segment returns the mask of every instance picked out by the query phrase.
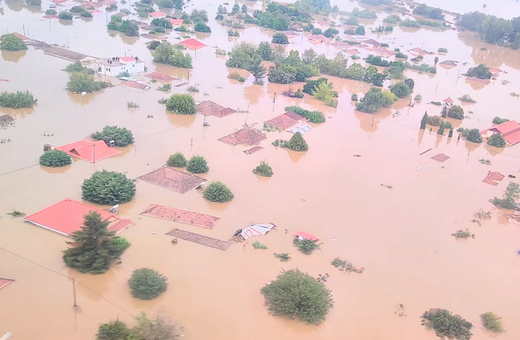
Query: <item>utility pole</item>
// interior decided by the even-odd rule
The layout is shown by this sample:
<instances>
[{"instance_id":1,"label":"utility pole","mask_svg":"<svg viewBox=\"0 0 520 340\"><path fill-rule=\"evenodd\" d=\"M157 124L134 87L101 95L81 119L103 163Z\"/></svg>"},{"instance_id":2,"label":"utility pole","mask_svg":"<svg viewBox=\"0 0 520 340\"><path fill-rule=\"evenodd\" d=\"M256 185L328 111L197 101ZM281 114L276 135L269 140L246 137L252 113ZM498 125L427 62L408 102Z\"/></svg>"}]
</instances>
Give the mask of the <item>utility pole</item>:
<instances>
[{"instance_id":1,"label":"utility pole","mask_svg":"<svg viewBox=\"0 0 520 340\"><path fill-rule=\"evenodd\" d=\"M73 307L75 308L77 307L76 292L75 278L73 278L73 297L74 303Z\"/></svg>"}]
</instances>

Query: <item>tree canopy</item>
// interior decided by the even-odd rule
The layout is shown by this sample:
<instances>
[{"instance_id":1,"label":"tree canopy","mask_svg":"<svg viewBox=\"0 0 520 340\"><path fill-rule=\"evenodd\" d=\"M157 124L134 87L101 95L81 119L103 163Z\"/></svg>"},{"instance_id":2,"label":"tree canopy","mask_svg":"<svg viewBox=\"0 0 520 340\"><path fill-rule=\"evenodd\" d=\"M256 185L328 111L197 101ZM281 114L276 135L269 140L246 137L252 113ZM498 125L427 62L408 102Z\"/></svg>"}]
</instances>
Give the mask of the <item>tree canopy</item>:
<instances>
[{"instance_id":1,"label":"tree canopy","mask_svg":"<svg viewBox=\"0 0 520 340\"><path fill-rule=\"evenodd\" d=\"M163 275L152 269L148 268L135 269L131 277L128 281L129 286L133 297L143 300L149 300L153 299L157 297L164 292L165 292L168 286L167 278Z\"/></svg>"},{"instance_id":2,"label":"tree canopy","mask_svg":"<svg viewBox=\"0 0 520 340\"><path fill-rule=\"evenodd\" d=\"M76 72L70 74L68 83L67 84L67 90L71 92L80 93L84 92L89 93L93 92L98 91L107 87L107 83L100 81L96 81L93 75L82 72Z\"/></svg>"},{"instance_id":3,"label":"tree canopy","mask_svg":"<svg viewBox=\"0 0 520 340\"><path fill-rule=\"evenodd\" d=\"M458 315L454 315L446 309L432 309L425 312L422 317L423 323L428 329L433 329L438 337L451 339L464 340L468 340L472 337L471 328L474 326L469 322Z\"/></svg>"},{"instance_id":4,"label":"tree canopy","mask_svg":"<svg viewBox=\"0 0 520 340\"><path fill-rule=\"evenodd\" d=\"M234 196L232 192L224 183L218 182L211 182L204 190L203 195L206 200L213 202L217 202L222 203L227 202L233 200Z\"/></svg>"},{"instance_id":5,"label":"tree canopy","mask_svg":"<svg viewBox=\"0 0 520 340\"><path fill-rule=\"evenodd\" d=\"M128 202L135 196L135 184L123 174L121 173L104 170L94 173L89 179L85 179L81 188L82 190L82 198L91 202L104 205L114 205Z\"/></svg>"},{"instance_id":6,"label":"tree canopy","mask_svg":"<svg viewBox=\"0 0 520 340\"><path fill-rule=\"evenodd\" d=\"M189 171L196 174L207 173L209 170L206 159L203 157L198 155L194 155L188 162L186 168Z\"/></svg>"},{"instance_id":7,"label":"tree canopy","mask_svg":"<svg viewBox=\"0 0 520 340\"><path fill-rule=\"evenodd\" d=\"M405 82L398 82L392 86L390 90L394 94L399 98L404 98L408 96L411 92L410 88L408 86Z\"/></svg>"},{"instance_id":8,"label":"tree canopy","mask_svg":"<svg viewBox=\"0 0 520 340\"><path fill-rule=\"evenodd\" d=\"M356 103L356 107L358 111L369 113L373 113L377 112L380 108L385 107L389 107L397 100L397 96L389 91L376 88L371 88L360 101Z\"/></svg>"},{"instance_id":9,"label":"tree canopy","mask_svg":"<svg viewBox=\"0 0 520 340\"><path fill-rule=\"evenodd\" d=\"M461 26L469 30L476 32L480 35L481 39L488 43L507 46L517 49L520 48L520 17L517 17L510 20L502 19L492 15L488 15L478 12L470 12L461 16L458 22Z\"/></svg>"},{"instance_id":10,"label":"tree canopy","mask_svg":"<svg viewBox=\"0 0 520 340\"><path fill-rule=\"evenodd\" d=\"M71 157L63 151L54 149L45 152L40 158L39 162L41 166L54 167L60 167L68 165L72 163Z\"/></svg>"},{"instance_id":11,"label":"tree canopy","mask_svg":"<svg viewBox=\"0 0 520 340\"><path fill-rule=\"evenodd\" d=\"M173 94L168 100L165 105L167 110L176 114L189 115L197 114L197 110L195 102L193 98L190 94Z\"/></svg>"},{"instance_id":12,"label":"tree canopy","mask_svg":"<svg viewBox=\"0 0 520 340\"><path fill-rule=\"evenodd\" d=\"M162 43L155 49L153 61L159 63L171 65L176 67L185 68L192 68L192 58L189 54L185 54L180 50L174 47L169 43L166 42Z\"/></svg>"},{"instance_id":13,"label":"tree canopy","mask_svg":"<svg viewBox=\"0 0 520 340\"><path fill-rule=\"evenodd\" d=\"M478 66L470 68L467 72L466 75L472 77L476 77L480 79L490 79L492 76L492 74L487 66L483 64L479 64Z\"/></svg>"},{"instance_id":14,"label":"tree canopy","mask_svg":"<svg viewBox=\"0 0 520 340\"><path fill-rule=\"evenodd\" d=\"M502 135L498 133L494 133L487 141L487 143L488 145L496 147L501 148L505 147L506 143L506 142Z\"/></svg>"},{"instance_id":15,"label":"tree canopy","mask_svg":"<svg viewBox=\"0 0 520 340\"><path fill-rule=\"evenodd\" d=\"M464 111L461 107L457 105L453 105L448 111L448 117L460 120L464 119Z\"/></svg>"},{"instance_id":16,"label":"tree canopy","mask_svg":"<svg viewBox=\"0 0 520 340\"><path fill-rule=\"evenodd\" d=\"M113 126L105 126L101 131L95 132L91 135L92 139L97 140L103 140L107 144L113 140L115 146L120 147L124 147L134 143L133 135L131 131L123 127Z\"/></svg>"},{"instance_id":17,"label":"tree canopy","mask_svg":"<svg viewBox=\"0 0 520 340\"><path fill-rule=\"evenodd\" d=\"M0 50L14 51L27 50L27 47L23 40L19 38L13 33L11 34L5 34L0 37Z\"/></svg>"},{"instance_id":18,"label":"tree canopy","mask_svg":"<svg viewBox=\"0 0 520 340\"><path fill-rule=\"evenodd\" d=\"M272 43L276 44L280 44L285 45L289 44L289 41L287 36L283 33L276 33L273 35L272 42Z\"/></svg>"}]
</instances>

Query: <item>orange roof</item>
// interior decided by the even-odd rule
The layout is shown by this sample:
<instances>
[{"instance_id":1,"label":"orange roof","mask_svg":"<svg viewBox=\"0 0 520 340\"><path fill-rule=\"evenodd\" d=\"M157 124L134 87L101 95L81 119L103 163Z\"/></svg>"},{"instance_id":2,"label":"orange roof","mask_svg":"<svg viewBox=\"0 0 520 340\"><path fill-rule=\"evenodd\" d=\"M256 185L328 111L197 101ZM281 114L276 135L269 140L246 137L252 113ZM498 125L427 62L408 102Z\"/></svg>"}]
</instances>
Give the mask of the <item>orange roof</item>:
<instances>
[{"instance_id":1,"label":"orange roof","mask_svg":"<svg viewBox=\"0 0 520 340\"><path fill-rule=\"evenodd\" d=\"M306 232L300 231L301 232L297 232L294 234L305 239L313 241L317 241L318 239L317 237L313 235Z\"/></svg>"},{"instance_id":2,"label":"orange roof","mask_svg":"<svg viewBox=\"0 0 520 340\"><path fill-rule=\"evenodd\" d=\"M444 102L447 103L454 103L454 101L449 97L445 99Z\"/></svg>"},{"instance_id":3,"label":"orange roof","mask_svg":"<svg viewBox=\"0 0 520 340\"><path fill-rule=\"evenodd\" d=\"M108 147L104 141L94 141L87 139L55 148L55 149L63 151L74 157L82 159L91 163L98 161L120 154L121 152L115 149Z\"/></svg>"},{"instance_id":4,"label":"orange roof","mask_svg":"<svg viewBox=\"0 0 520 340\"><path fill-rule=\"evenodd\" d=\"M227 108L220 105L212 101L208 100L201 103L197 105L197 111L204 115L209 116L207 115L215 116L220 118L225 117L232 114L237 112L237 111L230 108Z\"/></svg>"},{"instance_id":5,"label":"orange roof","mask_svg":"<svg viewBox=\"0 0 520 340\"><path fill-rule=\"evenodd\" d=\"M323 35L320 34L316 35L312 35L307 39L315 41L319 41L324 42L322 41L326 41L330 38L328 38Z\"/></svg>"},{"instance_id":6,"label":"orange roof","mask_svg":"<svg viewBox=\"0 0 520 340\"><path fill-rule=\"evenodd\" d=\"M14 36L15 36L22 40L23 41L28 41L31 39L29 38L24 36L16 32L12 34L14 34Z\"/></svg>"},{"instance_id":7,"label":"orange roof","mask_svg":"<svg viewBox=\"0 0 520 340\"><path fill-rule=\"evenodd\" d=\"M26 217L24 220L31 223L67 236L69 236L75 231L79 231L83 225L85 215L92 211L99 213L103 219L114 223L108 226L110 231L120 231L133 223L129 220L123 220L117 217L113 214L107 211L97 208L88 205L71 199L64 199L58 203ZM124 224L124 228L120 227Z\"/></svg>"},{"instance_id":8,"label":"orange roof","mask_svg":"<svg viewBox=\"0 0 520 340\"><path fill-rule=\"evenodd\" d=\"M495 181L502 181L505 176L504 175L499 173L500 172L491 172L489 171L487 176L486 177L482 182L496 186L499 184Z\"/></svg>"},{"instance_id":9,"label":"orange roof","mask_svg":"<svg viewBox=\"0 0 520 340\"><path fill-rule=\"evenodd\" d=\"M158 11L154 12L153 12L149 14L152 17L157 18L161 18L166 17L166 13Z\"/></svg>"},{"instance_id":10,"label":"orange roof","mask_svg":"<svg viewBox=\"0 0 520 340\"><path fill-rule=\"evenodd\" d=\"M192 38L188 39L187 39L179 43L181 44L187 48L194 50L196 50L206 46L206 45L195 39Z\"/></svg>"},{"instance_id":11,"label":"orange roof","mask_svg":"<svg viewBox=\"0 0 520 340\"><path fill-rule=\"evenodd\" d=\"M223 137L218 140L232 145L244 144L252 146L252 145L257 144L266 139L264 135L252 129L245 128Z\"/></svg>"},{"instance_id":12,"label":"orange roof","mask_svg":"<svg viewBox=\"0 0 520 340\"><path fill-rule=\"evenodd\" d=\"M291 127L297 124L298 122L294 119L286 115L281 115L265 122L268 125L274 126L274 127L285 130L286 129Z\"/></svg>"},{"instance_id":13,"label":"orange roof","mask_svg":"<svg viewBox=\"0 0 520 340\"><path fill-rule=\"evenodd\" d=\"M489 129L490 131L497 132L503 135L513 132L520 129L520 124L515 121L508 121L506 122Z\"/></svg>"},{"instance_id":14,"label":"orange roof","mask_svg":"<svg viewBox=\"0 0 520 340\"><path fill-rule=\"evenodd\" d=\"M166 74L158 72L154 72L146 75L147 77L158 80L168 82L173 80L176 79Z\"/></svg>"},{"instance_id":15,"label":"orange roof","mask_svg":"<svg viewBox=\"0 0 520 340\"><path fill-rule=\"evenodd\" d=\"M501 69L492 67L489 67L489 71L493 73L499 73L503 72Z\"/></svg>"},{"instance_id":16,"label":"orange roof","mask_svg":"<svg viewBox=\"0 0 520 340\"><path fill-rule=\"evenodd\" d=\"M159 218L176 222L181 223L193 225L205 228L212 229L215 225L220 219L219 217L193 212L181 209L171 208L163 205L151 204L148 209L141 213L141 215Z\"/></svg>"},{"instance_id":17,"label":"orange roof","mask_svg":"<svg viewBox=\"0 0 520 340\"><path fill-rule=\"evenodd\" d=\"M190 190L198 187L207 181L204 178L181 171L173 168L167 167L163 167L149 173L139 177L139 179L180 193L182 194Z\"/></svg>"},{"instance_id":18,"label":"orange roof","mask_svg":"<svg viewBox=\"0 0 520 340\"><path fill-rule=\"evenodd\" d=\"M292 111L289 111L284 114L284 115L295 120L303 120L304 118L304 117Z\"/></svg>"},{"instance_id":19,"label":"orange roof","mask_svg":"<svg viewBox=\"0 0 520 340\"><path fill-rule=\"evenodd\" d=\"M183 24L183 20L181 19L168 19L169 22L173 25L181 25Z\"/></svg>"},{"instance_id":20,"label":"orange roof","mask_svg":"<svg viewBox=\"0 0 520 340\"><path fill-rule=\"evenodd\" d=\"M121 57L118 59L124 62L134 62L135 60L134 58L128 57Z\"/></svg>"}]
</instances>

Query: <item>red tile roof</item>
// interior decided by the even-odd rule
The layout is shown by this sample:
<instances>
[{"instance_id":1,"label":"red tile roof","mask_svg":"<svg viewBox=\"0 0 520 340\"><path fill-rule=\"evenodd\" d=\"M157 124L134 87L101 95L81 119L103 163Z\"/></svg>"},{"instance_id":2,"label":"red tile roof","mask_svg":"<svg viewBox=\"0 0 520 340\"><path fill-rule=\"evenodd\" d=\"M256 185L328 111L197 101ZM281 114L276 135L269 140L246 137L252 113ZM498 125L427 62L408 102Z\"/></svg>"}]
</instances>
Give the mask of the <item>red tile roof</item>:
<instances>
[{"instance_id":1,"label":"red tile roof","mask_svg":"<svg viewBox=\"0 0 520 340\"><path fill-rule=\"evenodd\" d=\"M134 88L147 91L150 89L150 86L145 84L142 84L135 81L126 81L122 83L125 85Z\"/></svg>"},{"instance_id":2,"label":"red tile roof","mask_svg":"<svg viewBox=\"0 0 520 340\"><path fill-rule=\"evenodd\" d=\"M294 112L290 111L289 111L284 114L284 115L295 120L303 120L304 118L304 117Z\"/></svg>"},{"instance_id":3,"label":"red tile roof","mask_svg":"<svg viewBox=\"0 0 520 340\"><path fill-rule=\"evenodd\" d=\"M237 111L230 108L227 108L220 105L212 101L208 100L201 103L197 105L197 111L204 115L209 116L207 115L215 116L221 118L236 113Z\"/></svg>"},{"instance_id":4,"label":"red tile roof","mask_svg":"<svg viewBox=\"0 0 520 340\"><path fill-rule=\"evenodd\" d=\"M513 132L519 129L520 129L520 124L515 121L508 121L506 122L498 125L488 130L495 132L497 132L503 135Z\"/></svg>"},{"instance_id":5,"label":"red tile roof","mask_svg":"<svg viewBox=\"0 0 520 340\"><path fill-rule=\"evenodd\" d=\"M520 130L516 130L505 135L503 135L503 137L508 144L514 145L520 142Z\"/></svg>"},{"instance_id":6,"label":"red tile roof","mask_svg":"<svg viewBox=\"0 0 520 340\"><path fill-rule=\"evenodd\" d=\"M454 103L454 101L449 97L445 99L444 102L447 103Z\"/></svg>"},{"instance_id":7,"label":"red tile roof","mask_svg":"<svg viewBox=\"0 0 520 340\"><path fill-rule=\"evenodd\" d=\"M438 153L440 154L436 154L435 156L431 157L432 159L440 162L443 162L449 159L450 157L442 153Z\"/></svg>"},{"instance_id":8,"label":"red tile roof","mask_svg":"<svg viewBox=\"0 0 520 340\"><path fill-rule=\"evenodd\" d=\"M266 137L261 133L249 128L244 128L229 135L223 137L218 140L228 144L234 145L243 144L249 145L253 145L257 144L266 139Z\"/></svg>"},{"instance_id":9,"label":"red tile roof","mask_svg":"<svg viewBox=\"0 0 520 340\"><path fill-rule=\"evenodd\" d=\"M31 39L20 34L16 32L12 34L14 34L14 35L23 41L27 41L31 40Z\"/></svg>"},{"instance_id":10,"label":"red tile roof","mask_svg":"<svg viewBox=\"0 0 520 340\"><path fill-rule=\"evenodd\" d=\"M124 62L135 62L135 59L130 57L121 57L118 59Z\"/></svg>"},{"instance_id":11,"label":"red tile roof","mask_svg":"<svg viewBox=\"0 0 520 340\"><path fill-rule=\"evenodd\" d=\"M167 167L163 167L149 173L139 177L139 179L180 193L182 194L199 186L207 181L207 180L201 177L184 172L173 168Z\"/></svg>"},{"instance_id":12,"label":"red tile roof","mask_svg":"<svg viewBox=\"0 0 520 340\"><path fill-rule=\"evenodd\" d=\"M354 49L350 50L344 51L346 54L351 55L359 55L360 53L361 52L357 51L357 49Z\"/></svg>"},{"instance_id":13,"label":"red tile roof","mask_svg":"<svg viewBox=\"0 0 520 340\"><path fill-rule=\"evenodd\" d=\"M179 43L181 44L187 48L192 50L196 50L207 46L203 43L195 39L191 38L189 39L187 39Z\"/></svg>"},{"instance_id":14,"label":"red tile roof","mask_svg":"<svg viewBox=\"0 0 520 340\"><path fill-rule=\"evenodd\" d=\"M209 229L212 229L215 225L220 219L219 217L203 214L198 213L185 210L167 207L162 205L152 204L149 208L140 214L141 215L159 218L176 222L193 225Z\"/></svg>"},{"instance_id":15,"label":"red tile roof","mask_svg":"<svg viewBox=\"0 0 520 340\"><path fill-rule=\"evenodd\" d=\"M295 235L303 238L309 240L313 241L317 241L318 239L317 237L313 235L306 232L300 231L301 232L296 232Z\"/></svg>"},{"instance_id":16,"label":"red tile roof","mask_svg":"<svg viewBox=\"0 0 520 340\"><path fill-rule=\"evenodd\" d=\"M169 22L173 25L182 25L183 23L183 19L168 19Z\"/></svg>"},{"instance_id":17,"label":"red tile roof","mask_svg":"<svg viewBox=\"0 0 520 340\"><path fill-rule=\"evenodd\" d=\"M299 122L288 116L284 115L279 116L265 122L268 125L270 125L276 128L284 130L293 126L297 124Z\"/></svg>"},{"instance_id":18,"label":"red tile roof","mask_svg":"<svg viewBox=\"0 0 520 340\"><path fill-rule=\"evenodd\" d=\"M499 73L503 72L501 69L492 67L489 67L489 71L493 73Z\"/></svg>"},{"instance_id":19,"label":"red tile roof","mask_svg":"<svg viewBox=\"0 0 520 340\"><path fill-rule=\"evenodd\" d=\"M158 72L154 72L146 75L148 77L152 79L154 79L166 82L172 81L173 80L178 78L174 78L166 74Z\"/></svg>"},{"instance_id":20,"label":"red tile roof","mask_svg":"<svg viewBox=\"0 0 520 340\"><path fill-rule=\"evenodd\" d=\"M95 162L120 154L121 152L113 148L107 146L104 141L94 141L87 139L55 148L55 149L63 151L74 157L82 159L91 163Z\"/></svg>"},{"instance_id":21,"label":"red tile roof","mask_svg":"<svg viewBox=\"0 0 520 340\"><path fill-rule=\"evenodd\" d=\"M255 153L263 149L263 147L257 146L256 146L252 148L244 151L244 153L249 154L247 155Z\"/></svg>"},{"instance_id":22,"label":"red tile roof","mask_svg":"<svg viewBox=\"0 0 520 340\"><path fill-rule=\"evenodd\" d=\"M330 38L328 38L323 35L319 34L320 35L312 35L307 39L314 41L319 41L323 42L328 40Z\"/></svg>"},{"instance_id":23,"label":"red tile roof","mask_svg":"<svg viewBox=\"0 0 520 340\"><path fill-rule=\"evenodd\" d=\"M70 199L65 199L55 204L24 218L24 220L31 223L56 232L69 236L75 231L79 231L83 225L85 215L92 211L99 213L103 219L107 220L111 223L108 230L120 232L133 223L129 220L122 220L115 215L107 211Z\"/></svg>"},{"instance_id":24,"label":"red tile roof","mask_svg":"<svg viewBox=\"0 0 520 340\"><path fill-rule=\"evenodd\" d=\"M498 172L490 172L489 170L488 174L482 182L496 186L499 184L495 181L502 181L505 176L501 174Z\"/></svg>"},{"instance_id":25,"label":"red tile roof","mask_svg":"<svg viewBox=\"0 0 520 340\"><path fill-rule=\"evenodd\" d=\"M166 17L166 13L158 11L154 12L153 12L149 14L152 17L157 18L161 18Z\"/></svg>"},{"instance_id":26,"label":"red tile roof","mask_svg":"<svg viewBox=\"0 0 520 340\"><path fill-rule=\"evenodd\" d=\"M228 241L221 240L198 234L176 228L165 234L168 235L192 242L211 247L222 250L227 250L232 244L232 242Z\"/></svg>"},{"instance_id":27,"label":"red tile roof","mask_svg":"<svg viewBox=\"0 0 520 340\"><path fill-rule=\"evenodd\" d=\"M15 281L13 279L3 278L5 277L0 277L0 289L4 288L5 287L11 283Z\"/></svg>"}]
</instances>

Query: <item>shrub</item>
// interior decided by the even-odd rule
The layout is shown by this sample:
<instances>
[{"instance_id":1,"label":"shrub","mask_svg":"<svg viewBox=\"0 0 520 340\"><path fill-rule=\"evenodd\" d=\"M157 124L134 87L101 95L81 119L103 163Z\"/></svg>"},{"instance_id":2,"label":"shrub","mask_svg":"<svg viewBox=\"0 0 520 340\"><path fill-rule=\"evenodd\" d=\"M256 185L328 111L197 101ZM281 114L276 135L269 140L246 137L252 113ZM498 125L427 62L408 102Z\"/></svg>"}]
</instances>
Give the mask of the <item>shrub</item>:
<instances>
[{"instance_id":1,"label":"shrub","mask_svg":"<svg viewBox=\"0 0 520 340\"><path fill-rule=\"evenodd\" d=\"M29 108L33 107L36 101L31 93L27 91L21 92L23 91L18 91L14 93L2 92L0 94L0 106L5 107L17 109L20 108Z\"/></svg>"},{"instance_id":2,"label":"shrub","mask_svg":"<svg viewBox=\"0 0 520 340\"><path fill-rule=\"evenodd\" d=\"M256 241L251 245L256 249L268 249L268 247L263 244L259 243L261 242Z\"/></svg>"},{"instance_id":3,"label":"shrub","mask_svg":"<svg viewBox=\"0 0 520 340\"><path fill-rule=\"evenodd\" d=\"M358 95L356 94L352 94L351 97L351 101L358 101Z\"/></svg>"},{"instance_id":4,"label":"shrub","mask_svg":"<svg viewBox=\"0 0 520 340\"><path fill-rule=\"evenodd\" d=\"M509 119L501 118L497 116L495 118L494 116L492 123L495 124L501 124L509 121Z\"/></svg>"},{"instance_id":5,"label":"shrub","mask_svg":"<svg viewBox=\"0 0 520 340\"><path fill-rule=\"evenodd\" d=\"M53 9L49 9L45 11L45 14L48 15L56 15L57 13L57 11Z\"/></svg>"},{"instance_id":6,"label":"shrub","mask_svg":"<svg viewBox=\"0 0 520 340\"><path fill-rule=\"evenodd\" d=\"M288 253L273 253L274 257L278 259L282 262L288 262L291 258Z\"/></svg>"},{"instance_id":7,"label":"shrub","mask_svg":"<svg viewBox=\"0 0 520 340\"><path fill-rule=\"evenodd\" d=\"M263 287L260 292L265 296L265 301L269 311L274 315L287 317L291 319L298 319L305 322L313 324L318 324L325 320L330 308L334 306L331 295L331 291L313 277L296 269L287 271L283 271L276 280Z\"/></svg>"},{"instance_id":8,"label":"shrub","mask_svg":"<svg viewBox=\"0 0 520 340\"><path fill-rule=\"evenodd\" d=\"M69 73L78 72L82 72L88 74L95 74L95 72L93 69L83 66L79 61L68 65L64 70L65 71Z\"/></svg>"},{"instance_id":9,"label":"shrub","mask_svg":"<svg viewBox=\"0 0 520 340\"><path fill-rule=\"evenodd\" d=\"M100 325L98 332L96 336L96 340L121 340L132 339L128 337L130 333L130 328L129 330L125 323L118 321L108 323Z\"/></svg>"},{"instance_id":10,"label":"shrub","mask_svg":"<svg viewBox=\"0 0 520 340\"><path fill-rule=\"evenodd\" d=\"M325 123L326 121L326 119L323 113L319 111L310 111L306 116L307 120L312 123L318 124Z\"/></svg>"},{"instance_id":11,"label":"shrub","mask_svg":"<svg viewBox=\"0 0 520 340\"><path fill-rule=\"evenodd\" d=\"M405 54L401 52L397 52L395 55L396 58L407 59L408 59L408 56Z\"/></svg>"},{"instance_id":12,"label":"shrub","mask_svg":"<svg viewBox=\"0 0 520 340\"><path fill-rule=\"evenodd\" d=\"M120 147L124 147L128 145L133 144L134 140L133 135L131 131L123 127L111 126L105 126L102 131L95 132L91 135L92 139L97 140L103 140L108 145L112 140L115 146Z\"/></svg>"},{"instance_id":13,"label":"shrub","mask_svg":"<svg viewBox=\"0 0 520 340\"><path fill-rule=\"evenodd\" d=\"M285 45L289 44L288 38L285 34L281 33L276 33L273 35L272 42L272 43L277 44L281 44Z\"/></svg>"},{"instance_id":14,"label":"shrub","mask_svg":"<svg viewBox=\"0 0 520 340\"><path fill-rule=\"evenodd\" d=\"M294 245L303 253L307 255L311 255L314 250L319 248L317 241L311 241L311 240L295 238L293 242Z\"/></svg>"},{"instance_id":15,"label":"shrub","mask_svg":"<svg viewBox=\"0 0 520 340\"><path fill-rule=\"evenodd\" d=\"M186 158L184 157L182 153L175 153L169 157L167 161L167 165L171 167L178 167L182 168L186 166L187 162Z\"/></svg>"},{"instance_id":16,"label":"shrub","mask_svg":"<svg viewBox=\"0 0 520 340\"><path fill-rule=\"evenodd\" d=\"M196 155L195 154L188 162L186 168L190 172L198 174L203 173L207 173L209 170L209 168L206 161L204 157Z\"/></svg>"},{"instance_id":17,"label":"shrub","mask_svg":"<svg viewBox=\"0 0 520 340\"><path fill-rule=\"evenodd\" d=\"M503 319L491 312L487 312L485 313L480 315L483 326L487 329L495 333L500 333L504 332L504 331L501 319Z\"/></svg>"},{"instance_id":18,"label":"shrub","mask_svg":"<svg viewBox=\"0 0 520 340\"><path fill-rule=\"evenodd\" d=\"M443 121L442 120L440 116L428 116L427 121L428 124L434 126L440 126Z\"/></svg>"},{"instance_id":19,"label":"shrub","mask_svg":"<svg viewBox=\"0 0 520 340\"><path fill-rule=\"evenodd\" d=\"M429 329L433 329L438 337L445 337L449 339L468 340L472 337L471 329L473 325L468 321L457 315L452 315L452 313L444 309L431 309L422 315L423 324Z\"/></svg>"},{"instance_id":20,"label":"shrub","mask_svg":"<svg viewBox=\"0 0 520 340\"><path fill-rule=\"evenodd\" d=\"M200 21L196 23L194 27L194 31L199 32L207 33L211 33L211 29L208 25L203 22L200 22Z\"/></svg>"},{"instance_id":21,"label":"shrub","mask_svg":"<svg viewBox=\"0 0 520 340\"><path fill-rule=\"evenodd\" d=\"M234 30L229 30L228 32L228 36L233 37L239 37L240 35L240 33L238 31Z\"/></svg>"},{"instance_id":22,"label":"shrub","mask_svg":"<svg viewBox=\"0 0 520 340\"><path fill-rule=\"evenodd\" d=\"M68 83L66 87L68 91L78 93L86 92L88 93L98 91L102 89L107 87L107 83L95 81L94 77L92 75L82 72L77 72L70 74Z\"/></svg>"},{"instance_id":23,"label":"shrub","mask_svg":"<svg viewBox=\"0 0 520 340\"><path fill-rule=\"evenodd\" d=\"M396 95L396 96L400 98L404 98L408 96L411 92L411 90L408 85L404 82L398 82L391 87L390 91Z\"/></svg>"},{"instance_id":24,"label":"shrub","mask_svg":"<svg viewBox=\"0 0 520 340\"><path fill-rule=\"evenodd\" d=\"M146 268L142 268L134 271L131 277L128 281L131 292L133 297L144 300L149 300L153 299L157 297L161 294L166 291L168 285L166 277L156 271L152 269Z\"/></svg>"},{"instance_id":25,"label":"shrub","mask_svg":"<svg viewBox=\"0 0 520 340\"><path fill-rule=\"evenodd\" d=\"M187 94L173 94L168 100L166 104L166 109L176 114L191 115L196 114L197 110L194 99L191 95Z\"/></svg>"},{"instance_id":26,"label":"shrub","mask_svg":"<svg viewBox=\"0 0 520 340\"><path fill-rule=\"evenodd\" d=\"M22 40L15 35L13 34L5 34L0 37L0 49L3 50L14 51L27 50L27 47L23 40Z\"/></svg>"},{"instance_id":27,"label":"shrub","mask_svg":"<svg viewBox=\"0 0 520 340\"><path fill-rule=\"evenodd\" d=\"M464 119L464 111L461 106L455 105L451 107L450 108L448 111L448 117L460 120Z\"/></svg>"},{"instance_id":28,"label":"shrub","mask_svg":"<svg viewBox=\"0 0 520 340\"><path fill-rule=\"evenodd\" d=\"M187 89L188 92L199 92L199 89L195 86L191 85L193 86L189 86Z\"/></svg>"},{"instance_id":29,"label":"shrub","mask_svg":"<svg viewBox=\"0 0 520 340\"><path fill-rule=\"evenodd\" d=\"M205 189L203 194L204 198L212 202L217 202L222 203L227 202L233 200L234 196L230 189L224 184L220 182L213 182L208 185Z\"/></svg>"},{"instance_id":30,"label":"shrub","mask_svg":"<svg viewBox=\"0 0 520 340\"><path fill-rule=\"evenodd\" d=\"M479 130L477 129L471 129L466 132L465 133L465 138L469 141L476 143L480 143L482 142L482 138Z\"/></svg>"},{"instance_id":31,"label":"shrub","mask_svg":"<svg viewBox=\"0 0 520 340\"><path fill-rule=\"evenodd\" d=\"M58 18L64 20L71 20L73 19L73 15L69 12L63 11L59 13Z\"/></svg>"},{"instance_id":32,"label":"shrub","mask_svg":"<svg viewBox=\"0 0 520 340\"><path fill-rule=\"evenodd\" d=\"M264 162L261 162L253 171L254 174L257 174L264 177L271 177L273 174L272 168L270 167L268 163Z\"/></svg>"},{"instance_id":33,"label":"shrub","mask_svg":"<svg viewBox=\"0 0 520 340\"><path fill-rule=\"evenodd\" d=\"M81 188L82 190L82 198L91 202L104 205L114 205L129 202L134 197L136 189L134 183L123 174L104 170L94 173L89 179L85 179Z\"/></svg>"},{"instance_id":34,"label":"shrub","mask_svg":"<svg viewBox=\"0 0 520 340\"><path fill-rule=\"evenodd\" d=\"M476 103L476 101L472 98L470 97L472 96L466 94L461 97L457 99L461 100L459 101L471 103Z\"/></svg>"},{"instance_id":35,"label":"shrub","mask_svg":"<svg viewBox=\"0 0 520 340\"><path fill-rule=\"evenodd\" d=\"M440 53L448 53L448 49L446 48L439 48L438 51Z\"/></svg>"},{"instance_id":36,"label":"shrub","mask_svg":"<svg viewBox=\"0 0 520 340\"><path fill-rule=\"evenodd\" d=\"M470 234L472 233L468 230L470 229L465 229L467 230L459 230L451 235L458 239L460 238L463 239L474 238L474 234Z\"/></svg>"},{"instance_id":37,"label":"shrub","mask_svg":"<svg viewBox=\"0 0 520 340\"><path fill-rule=\"evenodd\" d=\"M290 149L291 150L300 152L301 151L308 151L308 145L304 139L303 138L300 132L295 132L297 133L294 133L290 140L286 143L286 147Z\"/></svg>"},{"instance_id":38,"label":"shrub","mask_svg":"<svg viewBox=\"0 0 520 340\"><path fill-rule=\"evenodd\" d=\"M47 151L41 156L39 161L40 165L50 167L60 167L68 165L72 163L71 157L66 153L62 151L53 149L55 150L51 150Z\"/></svg>"},{"instance_id":39,"label":"shrub","mask_svg":"<svg viewBox=\"0 0 520 340\"><path fill-rule=\"evenodd\" d=\"M506 142L502 135L498 133L494 133L488 140L487 143L488 145L493 146L498 148L502 148L505 147L506 143Z\"/></svg>"},{"instance_id":40,"label":"shrub","mask_svg":"<svg viewBox=\"0 0 520 340\"><path fill-rule=\"evenodd\" d=\"M423 95L417 94L414 99L415 101L420 102L422 101L422 96Z\"/></svg>"}]
</instances>

